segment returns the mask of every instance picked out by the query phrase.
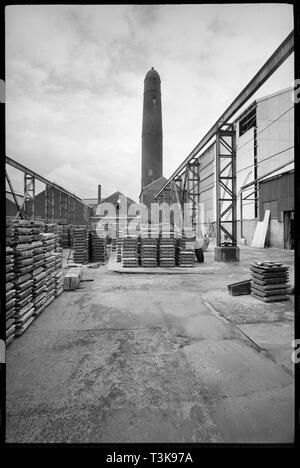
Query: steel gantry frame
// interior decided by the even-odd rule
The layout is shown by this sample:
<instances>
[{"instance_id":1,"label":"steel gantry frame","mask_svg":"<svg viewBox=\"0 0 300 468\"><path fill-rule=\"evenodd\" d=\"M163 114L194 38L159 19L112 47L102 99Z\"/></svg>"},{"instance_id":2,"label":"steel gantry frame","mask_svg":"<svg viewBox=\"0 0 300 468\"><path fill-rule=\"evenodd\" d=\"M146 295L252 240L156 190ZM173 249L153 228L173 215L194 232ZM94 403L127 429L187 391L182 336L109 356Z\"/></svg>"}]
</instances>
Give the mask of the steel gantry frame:
<instances>
[{"instance_id":1,"label":"steel gantry frame","mask_svg":"<svg viewBox=\"0 0 300 468\"><path fill-rule=\"evenodd\" d=\"M16 220L19 216L23 219L35 219L35 184L37 180L45 184L45 221L53 223L55 220L55 191L57 191L59 196L59 218L61 224L75 224L76 216L76 202L81 203L85 207L85 203L78 197L57 184L52 182L35 172L12 159L6 156L6 164L24 173L24 197L21 205L20 202L19 204L16 192L14 189L7 170L5 173L6 179L15 203L17 209Z\"/></svg>"},{"instance_id":2,"label":"steel gantry frame","mask_svg":"<svg viewBox=\"0 0 300 468\"><path fill-rule=\"evenodd\" d=\"M170 200L175 199L183 207L184 200L191 199L193 208L199 200L200 192L200 181L199 164L202 156L207 148L209 142L214 138L216 146L216 212L217 246L226 245L236 246L237 241L236 236L237 228L236 201L237 203L236 188L236 158L234 129L231 128L232 135L229 137L231 141L229 145L227 158L222 157L221 147L222 145L221 139L223 130L226 129L226 125L234 125L229 122L240 109L263 84L280 66L294 51L294 31L292 31L280 45L251 80L245 87L212 127L156 194L154 198L160 201L164 199L165 191L168 191ZM197 180L193 180L193 189L191 190L189 184L190 181L189 174L194 163L199 170L192 171L193 175ZM221 188L227 195L228 200L222 200ZM228 168L224 169L223 159L228 159ZM231 227L228 230L225 226L226 224ZM222 233L226 235L224 241ZM231 175L227 172L231 170Z\"/></svg>"},{"instance_id":3,"label":"steel gantry frame","mask_svg":"<svg viewBox=\"0 0 300 468\"><path fill-rule=\"evenodd\" d=\"M227 124L219 128L216 135L216 211L216 232L217 236L216 240L218 246L237 246L236 209L236 159L235 136L235 124ZM223 233L224 239L222 237Z\"/></svg>"}]
</instances>

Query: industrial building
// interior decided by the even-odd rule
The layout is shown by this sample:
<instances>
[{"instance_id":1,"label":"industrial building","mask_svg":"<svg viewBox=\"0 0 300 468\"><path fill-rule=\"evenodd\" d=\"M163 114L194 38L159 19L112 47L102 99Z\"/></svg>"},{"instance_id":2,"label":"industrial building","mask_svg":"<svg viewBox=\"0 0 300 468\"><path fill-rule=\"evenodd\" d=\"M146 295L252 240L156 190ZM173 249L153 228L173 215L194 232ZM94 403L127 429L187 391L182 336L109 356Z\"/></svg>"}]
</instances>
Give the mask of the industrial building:
<instances>
[{"instance_id":1,"label":"industrial building","mask_svg":"<svg viewBox=\"0 0 300 468\"><path fill-rule=\"evenodd\" d=\"M80 198L8 157L5 162L24 173L24 194L16 193L7 171L6 277L7 285L6 335L9 339L7 366L7 442L48 443L292 443L294 427L294 372L290 357L293 334L294 244L294 111L289 88L250 102L255 93L294 51L294 37L291 33L169 178L163 176L161 78L153 67L145 75L142 125L140 205L119 190L104 198L99 184L96 198ZM164 238L162 223L151 225L151 216L146 218L135 208L163 202L175 203L183 214L186 203L193 227L191 238L171 222ZM59 239L59 232L72 225L73 244L66 249ZM261 223L265 223L266 213L271 214L259 248L251 245ZM210 240L207 250L194 247L205 234ZM135 221L139 227L133 235L122 226ZM35 194L35 181L45 183L45 191ZM205 251L201 262L196 255L198 250Z\"/></svg>"},{"instance_id":2,"label":"industrial building","mask_svg":"<svg viewBox=\"0 0 300 468\"><path fill-rule=\"evenodd\" d=\"M239 244L243 238L250 246L258 222L264 218L265 210L270 208L270 222L266 246L290 249L294 247L293 221L294 217L294 108L291 98L292 89L286 89L256 100L240 115L234 121L235 130L236 162L237 225L237 239ZM198 192L196 198L203 211L202 232L211 234L215 232L216 216L216 143L212 143L199 157L199 177L196 188L194 183L194 192ZM161 199L164 199L164 191Z\"/></svg>"}]
</instances>

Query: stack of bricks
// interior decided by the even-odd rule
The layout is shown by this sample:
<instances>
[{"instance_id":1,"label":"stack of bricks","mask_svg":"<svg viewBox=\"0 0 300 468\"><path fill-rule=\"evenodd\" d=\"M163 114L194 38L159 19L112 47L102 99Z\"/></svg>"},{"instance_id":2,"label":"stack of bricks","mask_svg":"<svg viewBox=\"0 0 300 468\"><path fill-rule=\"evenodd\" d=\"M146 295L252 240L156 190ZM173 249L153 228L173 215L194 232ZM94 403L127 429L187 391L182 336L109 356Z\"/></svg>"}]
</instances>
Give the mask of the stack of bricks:
<instances>
[{"instance_id":1,"label":"stack of bricks","mask_svg":"<svg viewBox=\"0 0 300 468\"><path fill-rule=\"evenodd\" d=\"M16 293L15 332L16 336L20 336L27 329L34 319L33 288L33 261L34 263L32 248L32 244L34 236L34 222L26 221L15 221L14 223L15 233L14 260L15 285Z\"/></svg>"},{"instance_id":2,"label":"stack of bricks","mask_svg":"<svg viewBox=\"0 0 300 468\"><path fill-rule=\"evenodd\" d=\"M12 246L6 246L6 345L8 346L13 340L15 336L15 317L14 319L16 308L15 306L16 302L16 292L14 282L14 252ZM13 233L13 227L12 230Z\"/></svg>"},{"instance_id":3,"label":"stack of bricks","mask_svg":"<svg viewBox=\"0 0 300 468\"><path fill-rule=\"evenodd\" d=\"M74 230L73 253L73 261L76 263L84 264L88 263L89 259L89 233L87 227L80 227L82 228L77 228Z\"/></svg>"},{"instance_id":4,"label":"stack of bricks","mask_svg":"<svg viewBox=\"0 0 300 468\"><path fill-rule=\"evenodd\" d=\"M288 294L290 290L288 268L281 263L275 262L255 262L250 266L251 274L251 292L254 297L264 302L274 302L285 301L289 299Z\"/></svg>"},{"instance_id":5,"label":"stack of bricks","mask_svg":"<svg viewBox=\"0 0 300 468\"><path fill-rule=\"evenodd\" d=\"M141 229L141 254L140 252L141 260L141 267L158 267L158 250L159 232L158 228L147 227Z\"/></svg>"},{"instance_id":6,"label":"stack of bricks","mask_svg":"<svg viewBox=\"0 0 300 468\"><path fill-rule=\"evenodd\" d=\"M176 255L176 240L174 230L170 229L167 231L163 231L160 238L159 245L159 267L175 267L176 263L175 257Z\"/></svg>"},{"instance_id":7,"label":"stack of bricks","mask_svg":"<svg viewBox=\"0 0 300 468\"><path fill-rule=\"evenodd\" d=\"M45 279L46 290L45 288L46 295L46 303L45 308L54 300L55 296L55 259L56 259L54 251L55 251L56 244L55 233L43 233L42 238L44 249L45 258L44 259L44 266L46 274Z\"/></svg>"},{"instance_id":8,"label":"stack of bricks","mask_svg":"<svg viewBox=\"0 0 300 468\"><path fill-rule=\"evenodd\" d=\"M105 234L103 229L92 228L91 232L90 233L90 260L93 262L105 262L106 258L106 243Z\"/></svg>"},{"instance_id":9,"label":"stack of bricks","mask_svg":"<svg viewBox=\"0 0 300 468\"><path fill-rule=\"evenodd\" d=\"M138 267L139 265L138 241L138 236L132 236L124 235L122 238L122 266L125 267Z\"/></svg>"},{"instance_id":10,"label":"stack of bricks","mask_svg":"<svg viewBox=\"0 0 300 468\"><path fill-rule=\"evenodd\" d=\"M176 248L176 262L177 266L182 267L194 267L195 261L195 255L194 244L195 238L187 237L180 237L177 239Z\"/></svg>"}]
</instances>

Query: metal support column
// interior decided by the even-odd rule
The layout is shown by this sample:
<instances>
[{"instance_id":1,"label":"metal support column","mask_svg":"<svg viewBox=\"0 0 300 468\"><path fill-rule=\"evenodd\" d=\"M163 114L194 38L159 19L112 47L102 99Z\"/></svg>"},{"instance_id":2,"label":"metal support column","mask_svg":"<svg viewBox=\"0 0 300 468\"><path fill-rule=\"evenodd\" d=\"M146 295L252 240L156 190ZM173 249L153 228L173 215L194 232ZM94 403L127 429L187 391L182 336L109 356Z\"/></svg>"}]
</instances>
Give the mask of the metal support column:
<instances>
[{"instance_id":1,"label":"metal support column","mask_svg":"<svg viewBox=\"0 0 300 468\"><path fill-rule=\"evenodd\" d=\"M217 246L215 250L215 259L220 261L234 261L238 260L237 236L236 189L236 156L235 133L234 123L220 126L216 134L216 235Z\"/></svg>"},{"instance_id":2,"label":"metal support column","mask_svg":"<svg viewBox=\"0 0 300 468\"><path fill-rule=\"evenodd\" d=\"M25 216L30 219L35 219L35 177L29 174L25 173L24 176L24 208Z\"/></svg>"}]
</instances>

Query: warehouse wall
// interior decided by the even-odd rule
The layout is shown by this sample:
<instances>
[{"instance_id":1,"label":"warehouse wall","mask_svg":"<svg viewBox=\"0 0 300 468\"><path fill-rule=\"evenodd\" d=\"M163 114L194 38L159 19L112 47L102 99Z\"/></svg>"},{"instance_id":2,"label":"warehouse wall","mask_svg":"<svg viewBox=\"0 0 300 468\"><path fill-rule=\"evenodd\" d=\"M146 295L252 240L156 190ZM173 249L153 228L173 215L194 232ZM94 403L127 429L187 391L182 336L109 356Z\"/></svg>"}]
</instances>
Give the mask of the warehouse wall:
<instances>
[{"instance_id":1,"label":"warehouse wall","mask_svg":"<svg viewBox=\"0 0 300 468\"><path fill-rule=\"evenodd\" d=\"M89 223L90 213L90 208L76 200L75 199L75 222L72 215L70 221L71 224L82 225ZM35 200L35 216L45 219L45 190L36 195ZM54 188L54 212L55 222L59 223L61 222L60 213L60 192ZM63 222L67 223L66 217ZM49 204L49 210L50 208L50 202Z\"/></svg>"},{"instance_id":2,"label":"warehouse wall","mask_svg":"<svg viewBox=\"0 0 300 468\"><path fill-rule=\"evenodd\" d=\"M269 172L286 163L294 158L294 148L288 149L294 145L294 112L293 103L291 99L291 90L287 90L280 93L257 101L257 134L258 156L258 178ZM293 163L291 165L275 173L277 174L282 173L293 168Z\"/></svg>"},{"instance_id":3,"label":"warehouse wall","mask_svg":"<svg viewBox=\"0 0 300 468\"><path fill-rule=\"evenodd\" d=\"M260 197L259 202L259 217L262 221L266 210L270 210L270 218L269 233L266 241L266 245L272 247L284 248L284 228L283 211L294 211L294 172L280 175L267 181L260 183L259 188Z\"/></svg>"},{"instance_id":4,"label":"warehouse wall","mask_svg":"<svg viewBox=\"0 0 300 468\"><path fill-rule=\"evenodd\" d=\"M200 206L204 208L204 222L206 225L210 223L215 222L216 218L216 196L215 153L215 145L211 145L203 154L200 159L200 195L199 200L202 205Z\"/></svg>"},{"instance_id":5,"label":"warehouse wall","mask_svg":"<svg viewBox=\"0 0 300 468\"><path fill-rule=\"evenodd\" d=\"M240 219L241 214L240 209L239 196L241 187L245 184L254 181L254 127L251 128L240 137L239 138L238 125L237 127L236 152L236 192L238 196L237 213L237 219ZM251 220L255 218L254 201L245 201L243 204L243 220L249 219ZM253 191L253 187L251 187L247 190L243 191L243 197L245 197ZM249 198L253 198L251 195Z\"/></svg>"}]
</instances>

